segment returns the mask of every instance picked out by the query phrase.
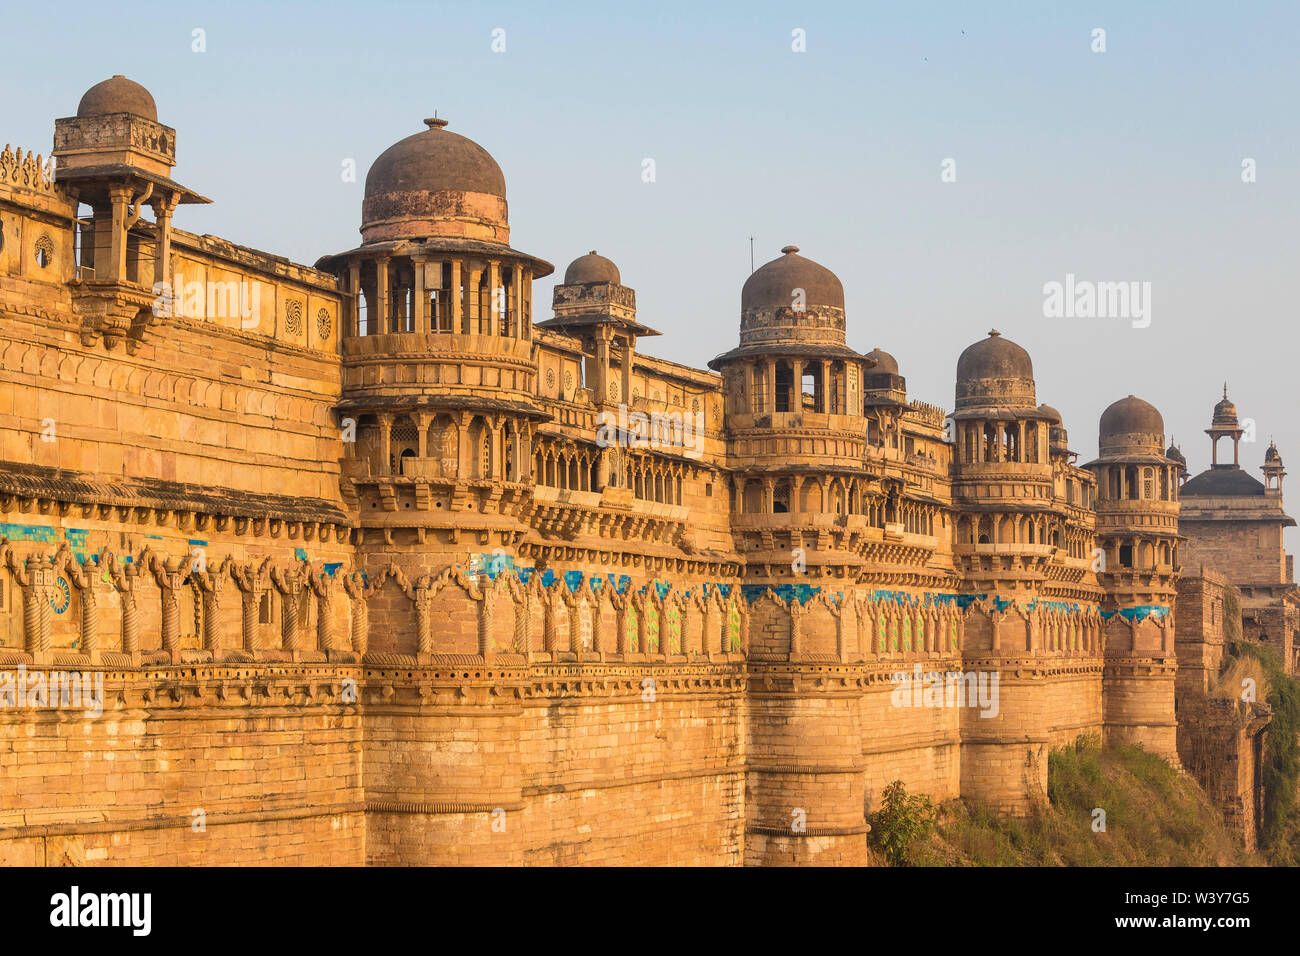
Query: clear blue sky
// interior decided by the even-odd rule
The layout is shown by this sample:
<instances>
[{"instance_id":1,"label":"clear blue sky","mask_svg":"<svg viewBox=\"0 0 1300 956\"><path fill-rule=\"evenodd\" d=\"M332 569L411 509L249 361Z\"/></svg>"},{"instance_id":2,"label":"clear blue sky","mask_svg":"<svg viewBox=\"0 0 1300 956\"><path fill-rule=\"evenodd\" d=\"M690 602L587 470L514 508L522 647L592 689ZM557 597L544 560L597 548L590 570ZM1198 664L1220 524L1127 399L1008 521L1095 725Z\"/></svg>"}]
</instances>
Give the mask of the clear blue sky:
<instances>
[{"instance_id":1,"label":"clear blue sky","mask_svg":"<svg viewBox=\"0 0 1300 956\"><path fill-rule=\"evenodd\" d=\"M665 333L646 350L696 367L735 344L751 234L760 264L789 242L835 271L846 286L850 346L894 352L914 397L950 408L958 353L994 326L1033 355L1040 399L1060 408L1084 461L1095 453L1097 417L1109 402L1132 392L1157 405L1196 472L1209 462L1205 428L1225 378L1243 415L1256 419L1260 441L1244 447L1244 462L1256 476L1270 434L1295 470L1291 511L1300 512L1300 422L1295 414L1297 213L1300 5L1293 3L987 3L699 4L372 3L141 3L49 6L7 3L0 140L48 152L54 117L72 114L84 89L116 72L146 84L178 138L177 178L216 202L180 212L178 225L306 261L356 245L364 171L376 155L436 111L494 155L506 174L514 243L559 267L592 247L613 258L638 296L641 320ZM1089 280L1152 282L1152 325L1142 330L1121 319L1044 319L1042 285L1070 274ZM940 182L941 161L956 160L957 183ZM1241 161L1256 160L1258 182L1242 184ZM341 162L356 159L357 183L341 182ZM1106 53L1091 52L1093 28L1106 29ZM656 160L657 182L641 182L643 158ZM791 51L793 29L806 30L807 52ZM206 53L191 52L193 29L206 31ZM505 29L506 52L492 52L493 29ZM542 281L536 299L547 303L551 280Z\"/></svg>"}]
</instances>

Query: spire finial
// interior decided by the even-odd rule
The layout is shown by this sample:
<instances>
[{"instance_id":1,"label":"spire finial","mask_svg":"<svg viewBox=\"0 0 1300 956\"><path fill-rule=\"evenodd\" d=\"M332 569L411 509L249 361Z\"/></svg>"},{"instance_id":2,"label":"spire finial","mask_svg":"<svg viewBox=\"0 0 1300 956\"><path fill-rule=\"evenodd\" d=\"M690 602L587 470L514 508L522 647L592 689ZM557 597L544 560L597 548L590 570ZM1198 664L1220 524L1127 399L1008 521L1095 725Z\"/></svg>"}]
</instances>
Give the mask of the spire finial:
<instances>
[{"instance_id":1,"label":"spire finial","mask_svg":"<svg viewBox=\"0 0 1300 956\"><path fill-rule=\"evenodd\" d=\"M1228 398L1228 385L1225 379L1223 391L1223 398L1226 399Z\"/></svg>"}]
</instances>

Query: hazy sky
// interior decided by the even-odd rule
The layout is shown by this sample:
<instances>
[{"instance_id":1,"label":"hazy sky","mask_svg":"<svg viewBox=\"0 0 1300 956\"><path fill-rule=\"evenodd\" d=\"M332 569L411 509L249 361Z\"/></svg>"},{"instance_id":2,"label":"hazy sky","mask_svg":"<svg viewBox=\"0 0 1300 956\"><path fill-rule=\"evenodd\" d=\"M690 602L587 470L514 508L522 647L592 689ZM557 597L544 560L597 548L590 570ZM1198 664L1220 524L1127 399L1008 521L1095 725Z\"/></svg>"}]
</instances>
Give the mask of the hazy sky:
<instances>
[{"instance_id":1,"label":"hazy sky","mask_svg":"<svg viewBox=\"0 0 1300 956\"><path fill-rule=\"evenodd\" d=\"M1108 403L1132 392L1157 405L1196 473L1209 464L1208 421L1225 379L1242 415L1256 419L1259 441L1243 447L1243 463L1255 477L1270 435L1300 479L1300 427L1293 398L1299 336L1292 278L1298 253L1300 5L1292 3L986 3L978 13L962 3L608 4L374 3L132 3L129 14L116 4L6 4L0 140L48 153L54 117L72 115L83 90L116 72L147 85L178 140L177 179L216 202L180 210L176 224L307 262L357 245L364 174L373 158L435 111L495 155L507 178L513 245L563 266L593 247L613 259L637 294L641 321L664 332L645 351L698 367L735 344L752 234L759 265L789 243L838 273L846 289L850 345L866 352L877 345L896 355L913 397L951 408L957 354L994 326L1032 353L1040 399L1060 408L1082 461L1096 455L1097 418ZM1072 274L1079 280L1150 282L1150 327L1119 318L1044 318L1044 285ZM548 304L553 277L537 283L536 302ZM341 181L346 158L356 159L357 182ZM1257 182L1242 183L1244 159L1254 160ZM940 181L945 159L955 161L956 182ZM643 159L655 160L655 182L642 182ZM1093 52L1095 28L1105 29L1105 52ZM203 30L206 52L193 52L195 28ZM806 51L794 52L794 30L804 30ZM496 29L504 30L505 52L492 51Z\"/></svg>"}]
</instances>

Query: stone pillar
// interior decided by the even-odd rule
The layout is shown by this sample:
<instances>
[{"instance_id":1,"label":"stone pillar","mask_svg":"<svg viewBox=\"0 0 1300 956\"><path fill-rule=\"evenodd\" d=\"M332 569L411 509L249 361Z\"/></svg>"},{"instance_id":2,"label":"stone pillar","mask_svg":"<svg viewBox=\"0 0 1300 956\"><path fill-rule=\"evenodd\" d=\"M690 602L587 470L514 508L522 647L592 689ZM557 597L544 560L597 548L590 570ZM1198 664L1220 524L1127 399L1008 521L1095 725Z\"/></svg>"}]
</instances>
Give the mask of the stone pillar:
<instances>
[{"instance_id":1,"label":"stone pillar","mask_svg":"<svg viewBox=\"0 0 1300 956\"><path fill-rule=\"evenodd\" d=\"M98 619L97 598L95 583L97 568L87 569L84 578L84 587L79 588L79 596L81 604L81 612L79 638L81 652L93 662L99 661Z\"/></svg>"},{"instance_id":2,"label":"stone pillar","mask_svg":"<svg viewBox=\"0 0 1300 956\"><path fill-rule=\"evenodd\" d=\"M426 412L415 412L410 415L417 429L417 456L422 459L428 457L427 438L427 429L433 414Z\"/></svg>"},{"instance_id":3,"label":"stone pillar","mask_svg":"<svg viewBox=\"0 0 1300 956\"><path fill-rule=\"evenodd\" d=\"M474 451L469 444L469 428L472 421L472 415L463 411L459 417L457 443L458 450L457 477L464 478L472 477L474 473L473 458Z\"/></svg>"},{"instance_id":4,"label":"stone pillar","mask_svg":"<svg viewBox=\"0 0 1300 956\"><path fill-rule=\"evenodd\" d=\"M610 344L613 330L606 326L597 327L594 341L596 366L595 403L599 405L609 401L609 384Z\"/></svg>"},{"instance_id":5,"label":"stone pillar","mask_svg":"<svg viewBox=\"0 0 1300 956\"><path fill-rule=\"evenodd\" d=\"M469 278L467 299L469 320L468 325L468 331L472 334L483 334L483 312L479 285L483 271L471 263L469 269Z\"/></svg>"},{"instance_id":6,"label":"stone pillar","mask_svg":"<svg viewBox=\"0 0 1300 956\"><path fill-rule=\"evenodd\" d=\"M54 569L49 557L33 554L26 561L22 574L15 573L15 579L23 589L24 632L24 650L31 655L33 664L47 663L51 655L51 607L49 601L49 592L54 582Z\"/></svg>"},{"instance_id":7,"label":"stone pillar","mask_svg":"<svg viewBox=\"0 0 1300 956\"><path fill-rule=\"evenodd\" d=\"M382 257L376 260L376 301L373 313L368 316L371 332L385 333L389 332L388 321L389 275L388 267L389 263L389 257Z\"/></svg>"},{"instance_id":8,"label":"stone pillar","mask_svg":"<svg viewBox=\"0 0 1300 956\"><path fill-rule=\"evenodd\" d=\"M110 281L117 282L125 281L127 273L127 229L128 205L132 197L132 189L127 186L112 186L109 190L111 209L110 262L107 276L99 276L97 267L97 278L106 278Z\"/></svg>"},{"instance_id":9,"label":"stone pillar","mask_svg":"<svg viewBox=\"0 0 1300 956\"><path fill-rule=\"evenodd\" d=\"M766 386L767 396L765 412L769 415L776 413L776 381L775 377L776 367L776 363L774 358L768 358L766 365Z\"/></svg>"},{"instance_id":10,"label":"stone pillar","mask_svg":"<svg viewBox=\"0 0 1300 956\"><path fill-rule=\"evenodd\" d=\"M377 413L380 430L380 447L381 461L378 473L382 475L392 475L391 456L391 433L394 417L391 412Z\"/></svg>"},{"instance_id":11,"label":"stone pillar","mask_svg":"<svg viewBox=\"0 0 1300 956\"><path fill-rule=\"evenodd\" d=\"M417 652L420 660L427 661L433 653L433 632L431 615L432 605L432 591L428 586L416 586L415 591L415 609L417 621L417 639L418 643Z\"/></svg>"},{"instance_id":12,"label":"stone pillar","mask_svg":"<svg viewBox=\"0 0 1300 956\"><path fill-rule=\"evenodd\" d=\"M623 342L621 376L621 387L620 398L621 402L630 408L633 400L632 387L632 372L634 348L634 339L629 335Z\"/></svg>"},{"instance_id":13,"label":"stone pillar","mask_svg":"<svg viewBox=\"0 0 1300 956\"><path fill-rule=\"evenodd\" d=\"M250 590L241 590L242 630L243 650L250 654L255 656L258 646L258 613L259 593L255 588Z\"/></svg>"},{"instance_id":14,"label":"stone pillar","mask_svg":"<svg viewBox=\"0 0 1300 956\"><path fill-rule=\"evenodd\" d=\"M220 656L221 650L220 632L218 616L219 608L219 596L215 590L204 589L202 593L203 611L203 647L211 653L214 661Z\"/></svg>"},{"instance_id":15,"label":"stone pillar","mask_svg":"<svg viewBox=\"0 0 1300 956\"><path fill-rule=\"evenodd\" d=\"M360 262L354 259L349 265L349 277L348 284L351 295L348 316L348 327L352 336L361 336L360 319L360 301L362 296L360 273Z\"/></svg>"},{"instance_id":16,"label":"stone pillar","mask_svg":"<svg viewBox=\"0 0 1300 956\"><path fill-rule=\"evenodd\" d=\"M183 585L183 577L173 558L156 568L156 578L159 588L161 603L161 637L164 650L172 663L180 663L179 607L178 592Z\"/></svg>"},{"instance_id":17,"label":"stone pillar","mask_svg":"<svg viewBox=\"0 0 1300 956\"><path fill-rule=\"evenodd\" d=\"M450 305L450 329L452 333L460 333L466 330L462 326L462 319L464 303L462 298L461 275L461 262L457 259L452 259L451 266L450 287L448 291L448 298Z\"/></svg>"},{"instance_id":18,"label":"stone pillar","mask_svg":"<svg viewBox=\"0 0 1300 956\"><path fill-rule=\"evenodd\" d=\"M493 607L491 598L486 593L480 604L480 611L478 619L478 652L486 664L491 664L496 656L492 642Z\"/></svg>"},{"instance_id":19,"label":"stone pillar","mask_svg":"<svg viewBox=\"0 0 1300 956\"><path fill-rule=\"evenodd\" d=\"M179 199L179 195L173 194L166 198L155 200L152 206L155 216L158 235L156 249L155 274L154 279L155 283L165 283L169 286L171 282L171 238L172 232L171 219Z\"/></svg>"},{"instance_id":20,"label":"stone pillar","mask_svg":"<svg viewBox=\"0 0 1300 956\"><path fill-rule=\"evenodd\" d=\"M504 290L502 286L500 264L499 260L490 260L489 265L487 324L485 334L496 335L499 331L499 320L498 305L502 304L499 297L504 295Z\"/></svg>"},{"instance_id":21,"label":"stone pillar","mask_svg":"<svg viewBox=\"0 0 1300 956\"><path fill-rule=\"evenodd\" d=\"M512 324L513 334L519 338L524 338L523 324L524 320L523 299L523 268L522 263L516 263L512 268L514 292L512 299Z\"/></svg>"},{"instance_id":22,"label":"stone pillar","mask_svg":"<svg viewBox=\"0 0 1300 956\"><path fill-rule=\"evenodd\" d=\"M425 286L425 270L426 262L422 259L413 259L414 283L414 331L421 334L429 334L430 330L429 323L428 297Z\"/></svg>"}]
</instances>

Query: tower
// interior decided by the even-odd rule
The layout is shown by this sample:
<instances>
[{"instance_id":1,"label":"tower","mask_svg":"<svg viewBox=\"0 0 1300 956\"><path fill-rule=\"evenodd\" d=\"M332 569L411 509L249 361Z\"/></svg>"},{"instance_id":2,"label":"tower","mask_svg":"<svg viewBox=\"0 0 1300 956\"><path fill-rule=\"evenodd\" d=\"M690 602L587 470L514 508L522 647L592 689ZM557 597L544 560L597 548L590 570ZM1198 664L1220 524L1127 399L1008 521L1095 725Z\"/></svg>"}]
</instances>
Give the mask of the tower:
<instances>
[{"instance_id":1,"label":"tower","mask_svg":"<svg viewBox=\"0 0 1300 956\"><path fill-rule=\"evenodd\" d=\"M510 247L505 182L501 169L482 146L447 129L446 119L426 119L427 129L399 141L376 158L366 177L360 247L321 259L316 266L337 275L351 302L341 343L343 380L338 412L345 430L353 428L356 440L345 445L345 485L359 511L363 549L393 558L417 574L441 563L431 555L456 549L466 531L483 552L516 547L528 528L519 518L532 488L530 444L535 423L548 417L536 400L531 313L531 281L552 272L551 264Z\"/></svg>"},{"instance_id":2,"label":"tower","mask_svg":"<svg viewBox=\"0 0 1300 956\"><path fill-rule=\"evenodd\" d=\"M798 254L796 246L785 246L780 257L754 271L741 288L740 345L708 363L724 380L729 461L732 465L731 527L736 549L747 557L743 590L754 601L749 607L749 746L753 752L786 754L781 772L755 765L747 772L746 862L811 862L865 863L863 776L853 769L862 762L859 703L816 676L840 669L840 637L828 607L843 607L862 564L858 551L885 532L871 527L866 514L871 482L863 468L866 433L861 384L873 361L847 347L843 287L832 271ZM791 820L807 811L806 828L792 833Z\"/></svg>"},{"instance_id":3,"label":"tower","mask_svg":"<svg viewBox=\"0 0 1300 956\"><path fill-rule=\"evenodd\" d=\"M854 580L860 564L858 541L868 528L867 506L875 490L862 469L866 429L862 383L874 360L847 348L843 288L835 274L786 245L780 257L758 268L742 286L740 345L708 363L723 376L731 457L738 469L732 490L732 526L738 549L746 554L748 584L793 591L834 581Z\"/></svg>"},{"instance_id":4,"label":"tower","mask_svg":"<svg viewBox=\"0 0 1300 956\"><path fill-rule=\"evenodd\" d=\"M1239 468L1239 446L1244 430L1240 428L1235 404L1228 398L1227 384L1225 381L1222 400L1215 405L1211 427L1204 431L1210 436L1212 448L1212 467ZM1231 465L1220 463L1218 453L1219 440L1229 437L1233 443L1233 461Z\"/></svg>"},{"instance_id":5,"label":"tower","mask_svg":"<svg viewBox=\"0 0 1300 956\"><path fill-rule=\"evenodd\" d=\"M1139 743L1176 761L1175 726L1171 717L1176 665L1173 619L1178 563L1179 496L1177 463L1165 456L1163 418L1154 406L1132 395L1111 404L1100 416L1098 458L1086 466L1097 476L1097 544L1105 556L1098 576L1106 593L1102 613L1107 619L1104 644L1106 666L1103 694L1104 733L1110 743Z\"/></svg>"},{"instance_id":6,"label":"tower","mask_svg":"<svg viewBox=\"0 0 1300 956\"><path fill-rule=\"evenodd\" d=\"M1032 601L1053 556L1053 536L1061 523L1051 512L1054 486L1049 429L1060 414L1037 407L1031 358L1024 349L992 329L986 338L964 349L957 362L954 423L956 447L953 474L954 509L960 514L954 548L965 591L1006 600Z\"/></svg>"},{"instance_id":7,"label":"tower","mask_svg":"<svg viewBox=\"0 0 1300 956\"><path fill-rule=\"evenodd\" d=\"M1274 441L1270 440L1269 448L1265 451L1264 464L1260 467L1265 476L1265 495L1281 497L1282 492L1282 480L1285 475L1282 459Z\"/></svg>"},{"instance_id":8,"label":"tower","mask_svg":"<svg viewBox=\"0 0 1300 956\"><path fill-rule=\"evenodd\" d=\"M143 86L119 74L92 87L82 97L75 116L56 119L53 155L57 160L56 181L81 203L91 206L90 222L82 226L80 266L73 290L74 307L82 316L82 343L90 346L101 339L109 349L124 341L132 352L155 317L160 291L170 298L172 215L179 204L210 202L170 178L176 155L176 131L158 122L154 98ZM141 221L145 204L152 208L156 222Z\"/></svg>"}]
</instances>

